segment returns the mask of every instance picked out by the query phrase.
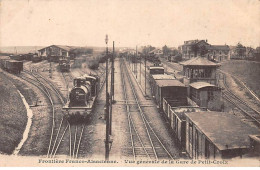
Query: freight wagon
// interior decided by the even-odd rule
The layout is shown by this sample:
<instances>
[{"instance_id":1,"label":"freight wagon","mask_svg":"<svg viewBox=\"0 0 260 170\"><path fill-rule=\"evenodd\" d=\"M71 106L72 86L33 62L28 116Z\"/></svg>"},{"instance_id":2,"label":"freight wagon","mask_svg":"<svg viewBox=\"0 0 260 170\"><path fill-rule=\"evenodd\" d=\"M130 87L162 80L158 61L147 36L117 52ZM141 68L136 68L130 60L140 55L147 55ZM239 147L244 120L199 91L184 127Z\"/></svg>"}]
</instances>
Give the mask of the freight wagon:
<instances>
[{"instance_id":1,"label":"freight wagon","mask_svg":"<svg viewBox=\"0 0 260 170\"><path fill-rule=\"evenodd\" d=\"M23 62L21 61L12 60L8 59L1 59L1 65L2 69L3 69L11 73L18 74L20 74L21 71L23 71Z\"/></svg>"}]
</instances>

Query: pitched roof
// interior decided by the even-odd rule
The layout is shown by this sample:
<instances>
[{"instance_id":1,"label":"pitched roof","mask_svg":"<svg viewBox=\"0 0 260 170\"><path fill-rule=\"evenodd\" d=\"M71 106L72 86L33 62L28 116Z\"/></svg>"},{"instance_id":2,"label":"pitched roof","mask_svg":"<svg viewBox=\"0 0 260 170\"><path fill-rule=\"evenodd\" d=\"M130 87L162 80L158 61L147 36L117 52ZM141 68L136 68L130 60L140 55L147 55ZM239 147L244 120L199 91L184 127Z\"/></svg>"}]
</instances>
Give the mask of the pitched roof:
<instances>
[{"instance_id":1,"label":"pitched roof","mask_svg":"<svg viewBox=\"0 0 260 170\"><path fill-rule=\"evenodd\" d=\"M244 123L237 117L228 113L222 112L215 112L211 111L209 112L201 112L187 113L185 114L198 128L201 132L205 134L214 145L220 150L232 149L241 148L249 148L250 144L249 137L249 135L253 135L260 134L260 130L258 128L249 126Z\"/></svg>"},{"instance_id":2,"label":"pitched roof","mask_svg":"<svg viewBox=\"0 0 260 170\"><path fill-rule=\"evenodd\" d=\"M198 44L202 42L208 45L210 45L204 40L188 40L190 41L186 41L185 40L184 45L189 45L190 46L191 45Z\"/></svg>"},{"instance_id":3,"label":"pitched roof","mask_svg":"<svg viewBox=\"0 0 260 170\"><path fill-rule=\"evenodd\" d=\"M169 80L155 80L157 85L160 87L185 87L185 85L178 80L176 79L173 79Z\"/></svg>"},{"instance_id":4,"label":"pitched roof","mask_svg":"<svg viewBox=\"0 0 260 170\"><path fill-rule=\"evenodd\" d=\"M214 87L218 88L218 87L214 85L207 82L192 82L194 83L190 83L190 86L196 89L200 89L206 87Z\"/></svg>"},{"instance_id":5,"label":"pitched roof","mask_svg":"<svg viewBox=\"0 0 260 170\"><path fill-rule=\"evenodd\" d=\"M186 66L216 66L216 67L220 66L220 65L208 60L207 58L201 57L196 57L194 58L193 58L189 60L182 62L179 64Z\"/></svg>"},{"instance_id":6,"label":"pitched roof","mask_svg":"<svg viewBox=\"0 0 260 170\"><path fill-rule=\"evenodd\" d=\"M55 46L62 49L66 51L69 51L74 49L77 48L72 46L58 45L51 45L49 46L48 46L38 50L39 51L41 51L46 48L50 47Z\"/></svg>"},{"instance_id":7,"label":"pitched roof","mask_svg":"<svg viewBox=\"0 0 260 170\"><path fill-rule=\"evenodd\" d=\"M227 45L211 45L207 47L209 50L222 50L226 51L230 50L229 46Z\"/></svg>"}]
</instances>

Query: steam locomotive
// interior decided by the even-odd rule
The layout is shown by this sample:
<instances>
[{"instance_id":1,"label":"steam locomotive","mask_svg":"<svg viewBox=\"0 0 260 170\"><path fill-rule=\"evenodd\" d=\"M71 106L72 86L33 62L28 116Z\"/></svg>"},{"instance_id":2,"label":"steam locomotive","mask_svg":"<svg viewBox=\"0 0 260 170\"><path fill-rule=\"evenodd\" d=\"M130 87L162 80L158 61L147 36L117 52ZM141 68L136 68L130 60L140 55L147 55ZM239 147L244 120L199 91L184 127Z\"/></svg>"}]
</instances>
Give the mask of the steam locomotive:
<instances>
[{"instance_id":1,"label":"steam locomotive","mask_svg":"<svg viewBox=\"0 0 260 170\"><path fill-rule=\"evenodd\" d=\"M59 67L61 72L69 72L70 70L70 62L69 58L65 59L67 58L60 58L59 61Z\"/></svg>"},{"instance_id":2,"label":"steam locomotive","mask_svg":"<svg viewBox=\"0 0 260 170\"><path fill-rule=\"evenodd\" d=\"M82 121L86 121L89 117L90 116L95 103L96 98L98 93L99 85L99 77L94 75L95 76L87 75L83 75L83 76L75 78L73 83L74 87L70 90L69 94L68 101L62 109L65 116L70 122L75 123L82 123Z\"/></svg>"}]
</instances>

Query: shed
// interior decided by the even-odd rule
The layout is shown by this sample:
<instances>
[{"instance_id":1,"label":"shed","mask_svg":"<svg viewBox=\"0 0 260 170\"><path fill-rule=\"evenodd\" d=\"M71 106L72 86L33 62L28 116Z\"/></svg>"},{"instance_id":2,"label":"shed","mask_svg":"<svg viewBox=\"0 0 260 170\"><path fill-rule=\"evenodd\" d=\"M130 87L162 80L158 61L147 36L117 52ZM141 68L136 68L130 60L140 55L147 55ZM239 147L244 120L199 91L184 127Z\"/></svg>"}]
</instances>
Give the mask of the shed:
<instances>
[{"instance_id":1,"label":"shed","mask_svg":"<svg viewBox=\"0 0 260 170\"><path fill-rule=\"evenodd\" d=\"M222 98L221 93L221 88L207 82L192 82L194 83L190 83L189 94L188 94L191 99L192 100L199 106L208 108L209 110L218 111L222 111L223 103L221 99Z\"/></svg>"},{"instance_id":2,"label":"shed","mask_svg":"<svg viewBox=\"0 0 260 170\"><path fill-rule=\"evenodd\" d=\"M201 57L198 57L179 63L184 66L183 67L184 84L187 85L191 83L199 81L203 81L208 82L212 84L216 84L216 68L220 66L220 65L208 60L209 59Z\"/></svg>"}]
</instances>

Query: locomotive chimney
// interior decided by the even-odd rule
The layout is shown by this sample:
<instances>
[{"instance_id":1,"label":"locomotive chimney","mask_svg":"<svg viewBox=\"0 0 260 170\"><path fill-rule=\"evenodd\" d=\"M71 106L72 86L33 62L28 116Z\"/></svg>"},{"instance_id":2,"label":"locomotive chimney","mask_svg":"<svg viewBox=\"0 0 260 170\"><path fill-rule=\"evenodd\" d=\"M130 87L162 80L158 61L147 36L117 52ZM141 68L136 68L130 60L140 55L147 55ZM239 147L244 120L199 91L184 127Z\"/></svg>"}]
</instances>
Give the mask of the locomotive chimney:
<instances>
[{"instance_id":1,"label":"locomotive chimney","mask_svg":"<svg viewBox=\"0 0 260 170\"><path fill-rule=\"evenodd\" d=\"M80 80L81 79L77 79L76 82L76 86L79 87L80 87L80 83L81 85Z\"/></svg>"}]
</instances>

